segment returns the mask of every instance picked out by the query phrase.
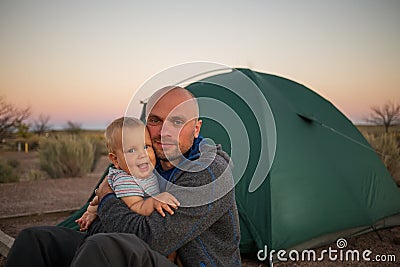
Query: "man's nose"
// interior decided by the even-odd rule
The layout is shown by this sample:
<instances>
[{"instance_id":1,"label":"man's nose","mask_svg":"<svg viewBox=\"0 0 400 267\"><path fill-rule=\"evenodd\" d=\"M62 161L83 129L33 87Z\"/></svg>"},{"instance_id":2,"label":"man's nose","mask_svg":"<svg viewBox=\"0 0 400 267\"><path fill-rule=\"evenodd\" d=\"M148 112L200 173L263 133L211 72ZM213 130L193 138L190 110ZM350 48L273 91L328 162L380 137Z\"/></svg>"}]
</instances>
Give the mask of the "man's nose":
<instances>
[{"instance_id":1,"label":"man's nose","mask_svg":"<svg viewBox=\"0 0 400 267\"><path fill-rule=\"evenodd\" d=\"M172 123L166 122L162 124L160 134L162 136L173 136L174 129L172 125L170 124Z\"/></svg>"}]
</instances>

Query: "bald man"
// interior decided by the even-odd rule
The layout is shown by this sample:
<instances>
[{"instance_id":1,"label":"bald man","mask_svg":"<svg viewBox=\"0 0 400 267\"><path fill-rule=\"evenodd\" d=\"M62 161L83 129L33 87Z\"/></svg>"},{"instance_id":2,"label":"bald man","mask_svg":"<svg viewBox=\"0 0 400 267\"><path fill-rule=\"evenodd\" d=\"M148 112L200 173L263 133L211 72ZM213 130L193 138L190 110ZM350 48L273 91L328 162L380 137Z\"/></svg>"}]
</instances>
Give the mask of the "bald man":
<instances>
[{"instance_id":1,"label":"bald man","mask_svg":"<svg viewBox=\"0 0 400 267\"><path fill-rule=\"evenodd\" d=\"M157 158L156 170L160 177L160 191L168 191L178 198L181 204L174 214L163 217L156 213L146 217L133 213L125 204L115 197L107 182L103 182L97 191L100 202L98 213L99 220L95 221L89 230L90 237L83 240L82 236L62 228L45 228L26 230L24 236L36 236L29 241L40 249L33 253L58 266L68 266L72 259L72 266L175 266L165 256L176 250L184 266L241 266L239 247L240 236L238 216L228 155L218 146L206 144L200 134L202 122L199 118L198 104L192 94L184 88L176 87L167 87L158 91L149 99L146 110L147 124ZM13 248L10 253L14 260L17 248ZM52 266L44 264L40 265L41 261L35 261L35 266Z\"/></svg>"}]
</instances>

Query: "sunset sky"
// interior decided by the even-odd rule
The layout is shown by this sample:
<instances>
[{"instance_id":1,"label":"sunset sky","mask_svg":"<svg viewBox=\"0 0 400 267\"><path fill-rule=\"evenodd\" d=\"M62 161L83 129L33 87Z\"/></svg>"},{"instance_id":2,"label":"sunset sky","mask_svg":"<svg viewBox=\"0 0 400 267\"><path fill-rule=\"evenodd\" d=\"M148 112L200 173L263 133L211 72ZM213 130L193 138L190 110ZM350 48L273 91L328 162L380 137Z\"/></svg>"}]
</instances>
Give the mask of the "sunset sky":
<instances>
[{"instance_id":1,"label":"sunset sky","mask_svg":"<svg viewBox=\"0 0 400 267\"><path fill-rule=\"evenodd\" d=\"M165 69L183 63L197 61L214 62L233 67L244 67L285 77L306 85L330 101L354 122L359 124L370 111L370 107L390 101L400 103L400 0L389 0L287 1L102 1L96 0L40 1L1 0L0 5L0 93L10 102L19 107L31 106L33 118L38 118L39 114L50 115L52 127L63 127L68 120L81 123L84 128L101 129L114 118L123 114L136 90L150 78Z\"/></svg>"}]
</instances>

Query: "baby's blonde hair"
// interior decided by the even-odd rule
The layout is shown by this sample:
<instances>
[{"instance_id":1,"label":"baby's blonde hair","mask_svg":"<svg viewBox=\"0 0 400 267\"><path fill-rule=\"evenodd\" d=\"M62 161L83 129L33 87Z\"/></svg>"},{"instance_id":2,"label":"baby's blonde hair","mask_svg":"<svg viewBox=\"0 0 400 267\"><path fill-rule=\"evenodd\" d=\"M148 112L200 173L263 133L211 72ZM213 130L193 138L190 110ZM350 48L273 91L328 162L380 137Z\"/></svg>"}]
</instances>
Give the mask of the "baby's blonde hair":
<instances>
[{"instance_id":1,"label":"baby's blonde hair","mask_svg":"<svg viewBox=\"0 0 400 267\"><path fill-rule=\"evenodd\" d=\"M129 127L133 128L140 127L145 127L144 123L140 120L136 118L130 117L121 117L117 119L116 119L109 124L106 129L105 134L106 145L109 152L110 153L114 153L117 146L122 144L116 144L117 134L121 135L122 133L122 128L125 127Z\"/></svg>"}]
</instances>

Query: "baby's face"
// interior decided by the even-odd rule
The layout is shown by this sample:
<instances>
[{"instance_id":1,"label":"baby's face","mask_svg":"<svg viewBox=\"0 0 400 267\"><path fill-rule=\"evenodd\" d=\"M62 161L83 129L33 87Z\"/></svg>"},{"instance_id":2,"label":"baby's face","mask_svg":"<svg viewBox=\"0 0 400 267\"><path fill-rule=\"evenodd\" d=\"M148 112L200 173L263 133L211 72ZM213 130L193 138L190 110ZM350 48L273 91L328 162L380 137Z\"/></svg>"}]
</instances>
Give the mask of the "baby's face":
<instances>
[{"instance_id":1,"label":"baby's face","mask_svg":"<svg viewBox=\"0 0 400 267\"><path fill-rule=\"evenodd\" d=\"M122 138L122 149L118 149L116 152L119 167L128 173L138 178L147 178L151 173L153 171L156 160L150 136L146 128L144 127L139 127L133 128L127 127L123 129Z\"/></svg>"}]
</instances>

